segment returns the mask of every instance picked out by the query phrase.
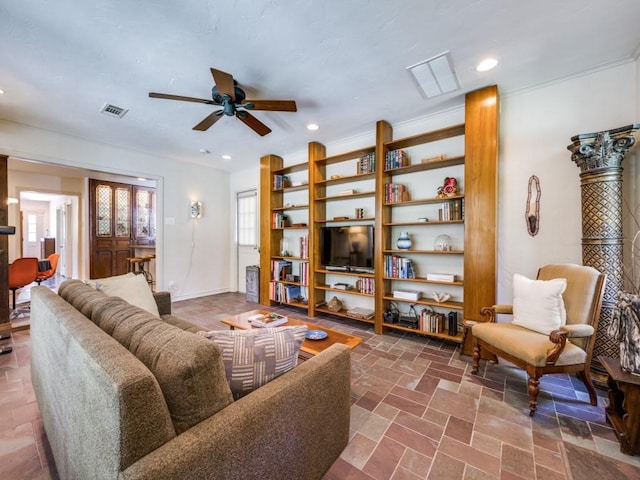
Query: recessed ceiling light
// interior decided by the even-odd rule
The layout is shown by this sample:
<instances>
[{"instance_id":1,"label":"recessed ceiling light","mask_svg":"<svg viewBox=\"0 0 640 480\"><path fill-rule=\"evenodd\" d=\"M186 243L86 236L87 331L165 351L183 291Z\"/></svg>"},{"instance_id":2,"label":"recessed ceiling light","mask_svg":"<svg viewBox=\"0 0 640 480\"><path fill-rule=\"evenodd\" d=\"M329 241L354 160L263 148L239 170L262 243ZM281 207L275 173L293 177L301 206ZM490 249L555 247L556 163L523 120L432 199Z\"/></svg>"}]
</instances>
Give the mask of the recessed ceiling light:
<instances>
[{"instance_id":1,"label":"recessed ceiling light","mask_svg":"<svg viewBox=\"0 0 640 480\"><path fill-rule=\"evenodd\" d=\"M211 153L208 149L202 148L198 151L202 154L209 154Z\"/></svg>"},{"instance_id":2,"label":"recessed ceiling light","mask_svg":"<svg viewBox=\"0 0 640 480\"><path fill-rule=\"evenodd\" d=\"M309 130L314 131L319 129L319 125L312 123L310 124L308 124L306 128Z\"/></svg>"},{"instance_id":3,"label":"recessed ceiling light","mask_svg":"<svg viewBox=\"0 0 640 480\"><path fill-rule=\"evenodd\" d=\"M230 155L226 154L221 156L223 157L222 158L225 160L230 160L232 157Z\"/></svg>"},{"instance_id":4,"label":"recessed ceiling light","mask_svg":"<svg viewBox=\"0 0 640 480\"><path fill-rule=\"evenodd\" d=\"M482 72L487 71L492 69L497 65L498 61L492 58L488 58L484 60L476 67L477 71Z\"/></svg>"},{"instance_id":5,"label":"recessed ceiling light","mask_svg":"<svg viewBox=\"0 0 640 480\"><path fill-rule=\"evenodd\" d=\"M0 89L0 94L4 94L6 92L2 89Z\"/></svg>"}]
</instances>

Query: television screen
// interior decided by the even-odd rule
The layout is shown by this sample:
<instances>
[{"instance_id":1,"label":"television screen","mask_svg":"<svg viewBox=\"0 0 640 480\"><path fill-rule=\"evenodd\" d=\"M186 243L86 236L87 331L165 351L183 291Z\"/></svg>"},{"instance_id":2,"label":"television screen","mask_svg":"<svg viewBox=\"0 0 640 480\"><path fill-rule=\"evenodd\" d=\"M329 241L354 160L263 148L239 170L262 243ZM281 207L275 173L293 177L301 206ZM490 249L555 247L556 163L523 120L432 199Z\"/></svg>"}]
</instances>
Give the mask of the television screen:
<instances>
[{"instance_id":1,"label":"television screen","mask_svg":"<svg viewBox=\"0 0 640 480\"><path fill-rule=\"evenodd\" d=\"M321 243L320 247L322 264L326 266L345 267L374 268L374 227L371 225L363 225L359 226L321 227Z\"/></svg>"}]
</instances>

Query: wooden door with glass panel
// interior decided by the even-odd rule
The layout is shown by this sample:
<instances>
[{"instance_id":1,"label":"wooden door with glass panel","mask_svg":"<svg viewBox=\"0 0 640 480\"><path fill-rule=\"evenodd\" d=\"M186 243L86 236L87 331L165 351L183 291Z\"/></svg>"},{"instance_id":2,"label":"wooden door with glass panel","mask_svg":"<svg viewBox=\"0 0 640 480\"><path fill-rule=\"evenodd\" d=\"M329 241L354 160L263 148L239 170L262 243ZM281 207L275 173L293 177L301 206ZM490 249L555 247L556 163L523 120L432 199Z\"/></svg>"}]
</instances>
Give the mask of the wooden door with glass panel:
<instances>
[{"instance_id":1,"label":"wooden door with glass panel","mask_svg":"<svg viewBox=\"0 0 640 480\"><path fill-rule=\"evenodd\" d=\"M90 211L89 215L90 237L90 275L92 279L124 274L129 270L127 259L130 255L130 244L132 236L132 185L89 179L89 203Z\"/></svg>"}]
</instances>

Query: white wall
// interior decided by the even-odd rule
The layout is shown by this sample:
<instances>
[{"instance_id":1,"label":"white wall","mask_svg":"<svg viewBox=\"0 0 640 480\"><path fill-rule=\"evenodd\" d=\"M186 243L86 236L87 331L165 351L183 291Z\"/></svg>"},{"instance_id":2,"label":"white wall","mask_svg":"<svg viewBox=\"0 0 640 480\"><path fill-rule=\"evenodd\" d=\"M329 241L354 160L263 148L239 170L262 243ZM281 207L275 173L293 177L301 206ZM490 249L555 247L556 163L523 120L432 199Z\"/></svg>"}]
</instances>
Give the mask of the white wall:
<instances>
[{"instance_id":1,"label":"white wall","mask_svg":"<svg viewBox=\"0 0 640 480\"><path fill-rule=\"evenodd\" d=\"M0 120L0 153L24 159L39 160L61 165L77 167L118 174L150 178L158 181L158 224L156 252L159 258L156 278L158 289L166 289L168 280L175 282L174 300L228 291L230 287L231 277L229 270L218 266L228 264L230 218L229 213L229 174L212 168L155 157L143 153L97 143ZM189 217L189 201L198 198L204 205L204 217L194 222ZM87 238L86 232L80 232Z\"/></svg>"},{"instance_id":2,"label":"white wall","mask_svg":"<svg viewBox=\"0 0 640 480\"><path fill-rule=\"evenodd\" d=\"M640 85L636 72L640 66L640 62L631 62L502 97L501 96L499 174L498 303L511 303L512 277L515 272L535 278L538 267L551 262L582 262L581 199L579 169L571 159L571 153L566 149L574 135L620 127L640 120ZM464 121L464 109L454 109L450 111L393 125L394 138L400 138ZM540 231L534 238L528 234L525 219L528 180L531 175L538 175L541 184ZM327 156L374 144L375 125L371 125L371 133L333 142L323 142L327 148ZM624 160L626 184L640 182L635 164L640 147L636 146ZM306 155L306 150L289 156L299 158ZM257 167L252 177L258 180L259 172ZM243 172L243 178L251 177L251 173ZM285 165L291 162L285 157Z\"/></svg>"}]
</instances>

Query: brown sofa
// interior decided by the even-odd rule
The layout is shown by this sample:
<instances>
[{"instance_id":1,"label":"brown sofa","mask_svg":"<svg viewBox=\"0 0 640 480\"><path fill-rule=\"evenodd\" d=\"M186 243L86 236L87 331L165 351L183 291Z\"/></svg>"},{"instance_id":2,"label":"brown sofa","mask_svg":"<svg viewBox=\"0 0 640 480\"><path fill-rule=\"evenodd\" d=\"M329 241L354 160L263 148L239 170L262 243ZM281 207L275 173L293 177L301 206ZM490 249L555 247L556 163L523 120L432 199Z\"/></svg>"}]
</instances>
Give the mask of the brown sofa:
<instances>
[{"instance_id":1,"label":"brown sofa","mask_svg":"<svg viewBox=\"0 0 640 480\"><path fill-rule=\"evenodd\" d=\"M350 400L350 351L345 345L335 345L237 401L233 401L225 376L219 349L214 343L193 333L203 328L172 315L169 293L154 294L162 318L156 317L116 297L109 297L78 280L67 280L61 286L57 295L45 287L34 287L31 291L32 382L60 478L71 479L297 479L321 479L348 443Z\"/></svg>"}]
</instances>

